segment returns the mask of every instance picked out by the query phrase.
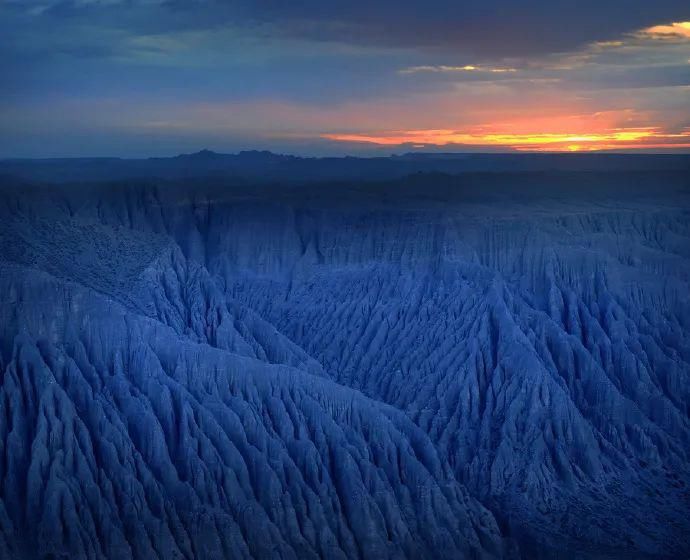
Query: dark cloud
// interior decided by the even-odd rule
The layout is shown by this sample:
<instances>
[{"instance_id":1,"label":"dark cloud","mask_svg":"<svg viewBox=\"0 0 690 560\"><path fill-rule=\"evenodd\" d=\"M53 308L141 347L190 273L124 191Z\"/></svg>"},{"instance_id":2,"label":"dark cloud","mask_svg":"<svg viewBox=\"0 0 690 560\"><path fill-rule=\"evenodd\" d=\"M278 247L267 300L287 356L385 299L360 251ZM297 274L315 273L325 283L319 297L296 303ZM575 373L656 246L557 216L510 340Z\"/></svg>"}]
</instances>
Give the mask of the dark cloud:
<instances>
[{"instance_id":1,"label":"dark cloud","mask_svg":"<svg viewBox=\"0 0 690 560\"><path fill-rule=\"evenodd\" d=\"M690 69L689 64L683 65L653 66L647 68L633 67L605 67L598 69L592 69L580 70L569 77L569 83L581 88L589 86L599 89L614 88L652 88L686 86L690 86Z\"/></svg>"},{"instance_id":2,"label":"dark cloud","mask_svg":"<svg viewBox=\"0 0 690 560\"><path fill-rule=\"evenodd\" d=\"M654 24L690 19L690 7L685 0L582 0L578 1L552 0L486 0L482 1L424 0L420 1L384 0L338 0L327 2L320 0L306 0L295 2L280 0L177 0L166 1L132 0L123 2L78 0L35 5L34 13L55 21L86 19L95 25L127 27L133 33L159 33L193 29L199 30L230 26L266 36L299 38L317 41L336 41L354 45L370 46L379 45L409 48L460 49L468 55L483 57L532 55L568 51L588 42L607 39ZM14 10L28 11L26 3L11 3Z\"/></svg>"},{"instance_id":3,"label":"dark cloud","mask_svg":"<svg viewBox=\"0 0 690 560\"><path fill-rule=\"evenodd\" d=\"M406 47L427 47L459 49L477 56L505 56L528 55L567 51L588 42L605 39L661 22L690 19L690 7L686 1L612 0L604 2L597 0L566 1L562 0L502 0L468 1L431 0L408 2L389 0L370 1L324 2L313 0L291 3L275 0L258 0L248 11L256 21L270 22L283 32L299 34L322 40L338 40L361 44L382 44Z\"/></svg>"}]
</instances>

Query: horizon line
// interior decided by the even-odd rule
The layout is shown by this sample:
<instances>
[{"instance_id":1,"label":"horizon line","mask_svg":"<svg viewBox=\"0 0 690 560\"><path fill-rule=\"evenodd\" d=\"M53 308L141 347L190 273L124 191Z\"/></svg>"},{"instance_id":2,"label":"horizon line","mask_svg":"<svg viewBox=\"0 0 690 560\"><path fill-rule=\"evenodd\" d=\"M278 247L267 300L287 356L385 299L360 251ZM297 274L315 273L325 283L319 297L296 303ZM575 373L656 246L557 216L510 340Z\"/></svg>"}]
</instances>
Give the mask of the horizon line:
<instances>
[{"instance_id":1,"label":"horizon line","mask_svg":"<svg viewBox=\"0 0 690 560\"><path fill-rule=\"evenodd\" d=\"M106 155L28 156L0 156L1 162L22 161L92 160L119 160L144 161L197 156L204 154L210 156L237 157L243 154L261 154L298 159L388 159L409 156L455 156L459 157L476 156L523 156L527 157L554 156L571 156L575 158L585 156L690 156L690 149L664 150L660 151L640 149L614 150L560 151L521 151L517 150L491 151L409 151L380 154L317 154L309 155L262 149L246 149L230 152L221 152L203 148L193 152L182 152L166 155L154 155L128 156Z\"/></svg>"}]
</instances>

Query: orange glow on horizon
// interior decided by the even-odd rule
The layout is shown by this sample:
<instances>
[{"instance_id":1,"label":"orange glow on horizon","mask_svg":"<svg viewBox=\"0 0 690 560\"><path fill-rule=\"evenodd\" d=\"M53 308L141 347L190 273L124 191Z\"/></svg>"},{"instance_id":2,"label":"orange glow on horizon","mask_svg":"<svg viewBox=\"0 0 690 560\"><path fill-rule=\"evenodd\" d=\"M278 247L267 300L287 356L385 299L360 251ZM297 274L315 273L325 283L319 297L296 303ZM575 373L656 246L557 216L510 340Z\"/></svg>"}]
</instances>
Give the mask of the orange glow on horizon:
<instances>
[{"instance_id":1,"label":"orange glow on horizon","mask_svg":"<svg viewBox=\"0 0 690 560\"><path fill-rule=\"evenodd\" d=\"M590 67L603 69L610 65L614 73L628 64L629 60L611 62L601 53L608 49L628 49L634 61L639 54L640 73L649 71L654 76L658 64L655 57L667 53L670 66L684 63L679 60L690 41L690 21L669 21L626 34L608 41L599 41L552 66L559 71L554 81L542 86L543 82L532 83L533 71L528 63L517 67L485 65L483 61L461 65L431 65L411 66L398 71L402 74L457 73L491 73L514 72L518 74L508 80L490 81L488 76L481 76L481 82L460 81L455 84L454 96L464 111L450 103L427 102L428 114L411 111L391 117L367 116L351 121L349 132L333 131L319 135L331 141L369 144L383 146L458 146L498 148L521 151L580 151L652 149L657 150L690 149L690 126L677 131L678 119L661 103L656 109L645 103L635 103L635 95L623 94L620 108L597 108L597 102L610 103L605 94L606 88L572 94L567 91L567 70L578 68L582 74ZM664 87L644 89L644 95L652 104L657 100L669 100L671 107L688 89L687 83L674 83ZM546 76L536 76L537 80L550 78ZM398 127L387 129L389 122Z\"/></svg>"},{"instance_id":2,"label":"orange glow on horizon","mask_svg":"<svg viewBox=\"0 0 690 560\"><path fill-rule=\"evenodd\" d=\"M343 142L366 143L388 146L414 144L438 146L451 145L465 145L509 148L521 151L590 151L629 148L690 148L690 129L677 133L667 133L656 127L643 127L639 128L615 128L598 132L584 133L507 133L463 132L452 130L416 130L398 131L387 134L322 134L323 138Z\"/></svg>"}]
</instances>

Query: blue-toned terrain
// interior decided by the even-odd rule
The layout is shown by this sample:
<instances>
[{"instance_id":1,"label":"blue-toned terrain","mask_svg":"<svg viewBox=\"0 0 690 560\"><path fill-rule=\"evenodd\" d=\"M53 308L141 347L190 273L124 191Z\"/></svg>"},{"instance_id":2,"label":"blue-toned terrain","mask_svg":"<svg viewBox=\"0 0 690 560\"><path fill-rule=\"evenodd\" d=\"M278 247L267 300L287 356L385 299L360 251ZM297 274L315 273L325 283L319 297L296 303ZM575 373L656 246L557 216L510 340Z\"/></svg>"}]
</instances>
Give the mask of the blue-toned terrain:
<instances>
[{"instance_id":1,"label":"blue-toned terrain","mask_svg":"<svg viewBox=\"0 0 690 560\"><path fill-rule=\"evenodd\" d=\"M306 160L256 153L228 157L206 152L169 160L0 161L0 559L107 559L364 558L690 558L690 156L481 156L439 159L409 156L363 160Z\"/></svg>"}]
</instances>

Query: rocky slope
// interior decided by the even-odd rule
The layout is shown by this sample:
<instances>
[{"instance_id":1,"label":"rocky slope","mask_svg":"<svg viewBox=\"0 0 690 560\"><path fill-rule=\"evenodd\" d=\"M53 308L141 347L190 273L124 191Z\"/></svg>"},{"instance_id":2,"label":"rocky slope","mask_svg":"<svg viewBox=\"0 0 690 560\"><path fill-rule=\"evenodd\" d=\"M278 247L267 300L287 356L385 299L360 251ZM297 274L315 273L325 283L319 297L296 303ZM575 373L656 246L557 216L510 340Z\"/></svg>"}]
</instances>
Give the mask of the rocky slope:
<instances>
[{"instance_id":1,"label":"rocky slope","mask_svg":"<svg viewBox=\"0 0 690 560\"><path fill-rule=\"evenodd\" d=\"M248 188L217 185L5 186L0 209L1 383L0 544L8 557L308 557L547 557L676 558L690 554L690 196L686 174L549 173L545 174L424 175L390 183Z\"/></svg>"}]
</instances>

